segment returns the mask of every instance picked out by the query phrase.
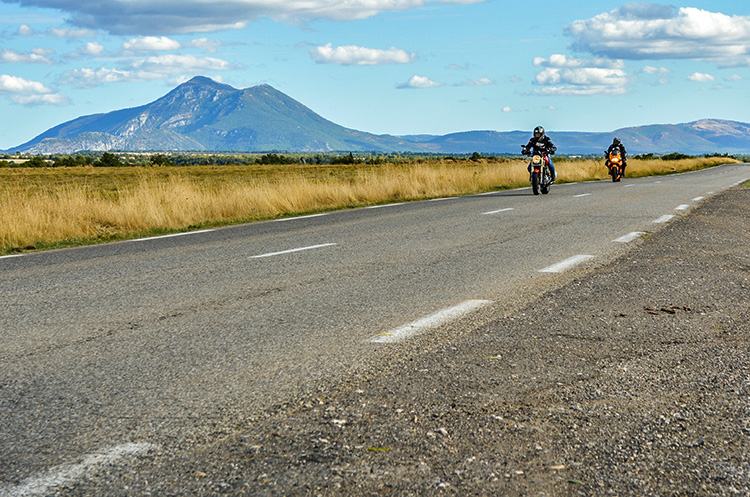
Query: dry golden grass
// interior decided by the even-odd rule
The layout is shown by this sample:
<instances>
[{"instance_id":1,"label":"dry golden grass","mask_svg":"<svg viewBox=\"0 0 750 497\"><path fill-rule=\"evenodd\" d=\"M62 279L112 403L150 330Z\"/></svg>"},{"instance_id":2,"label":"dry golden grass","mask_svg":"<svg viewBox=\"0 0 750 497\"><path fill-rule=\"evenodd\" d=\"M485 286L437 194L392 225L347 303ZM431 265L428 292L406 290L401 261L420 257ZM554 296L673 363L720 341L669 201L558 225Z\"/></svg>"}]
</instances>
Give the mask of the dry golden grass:
<instances>
[{"instance_id":1,"label":"dry golden grass","mask_svg":"<svg viewBox=\"0 0 750 497\"><path fill-rule=\"evenodd\" d=\"M111 240L210 226L397 201L405 201L468 194L526 185L529 181L524 160L477 162L431 161L373 166L305 169L292 166L284 170L266 171L261 174L250 166L225 167L123 168L77 168L0 170L0 253ZM681 161L629 161L628 176L639 176L689 170L727 162L727 158L717 159L689 159ZM603 161L560 161L556 164L561 182L608 178Z\"/></svg>"}]
</instances>

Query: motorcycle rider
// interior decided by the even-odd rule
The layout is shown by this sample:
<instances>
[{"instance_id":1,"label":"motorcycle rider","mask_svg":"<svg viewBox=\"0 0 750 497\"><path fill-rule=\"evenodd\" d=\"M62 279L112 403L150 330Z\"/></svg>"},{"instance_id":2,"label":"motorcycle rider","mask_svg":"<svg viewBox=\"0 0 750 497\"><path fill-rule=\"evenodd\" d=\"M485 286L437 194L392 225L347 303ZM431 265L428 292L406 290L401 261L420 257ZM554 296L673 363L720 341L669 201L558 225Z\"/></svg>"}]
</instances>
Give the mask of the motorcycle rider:
<instances>
[{"instance_id":1,"label":"motorcycle rider","mask_svg":"<svg viewBox=\"0 0 750 497\"><path fill-rule=\"evenodd\" d=\"M622 176L626 175L625 174L625 170L627 165L627 153L619 138L615 137L612 144L609 147L605 153L607 167L609 167L609 154L616 150L619 151L620 155L622 159Z\"/></svg>"},{"instance_id":2,"label":"motorcycle rider","mask_svg":"<svg viewBox=\"0 0 750 497\"><path fill-rule=\"evenodd\" d=\"M529 140L528 144L522 147L522 154L527 155L546 155L553 182L558 178L551 157L555 153L556 148L550 139L546 134L544 128L541 126L537 126L533 131L533 137ZM529 165L528 170L531 174L531 165Z\"/></svg>"}]
</instances>

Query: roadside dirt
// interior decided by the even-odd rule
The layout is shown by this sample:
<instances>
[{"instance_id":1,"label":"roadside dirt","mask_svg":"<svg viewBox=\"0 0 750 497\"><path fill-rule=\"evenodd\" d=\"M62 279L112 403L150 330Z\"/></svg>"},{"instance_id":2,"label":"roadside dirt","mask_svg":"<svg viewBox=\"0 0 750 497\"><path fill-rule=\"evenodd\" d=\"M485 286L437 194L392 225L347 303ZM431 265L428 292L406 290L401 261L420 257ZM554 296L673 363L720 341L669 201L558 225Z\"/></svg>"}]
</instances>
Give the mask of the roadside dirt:
<instances>
[{"instance_id":1,"label":"roadside dirt","mask_svg":"<svg viewBox=\"0 0 750 497\"><path fill-rule=\"evenodd\" d=\"M750 198L749 188L736 188L711 199L636 246L621 259L549 293L534 305L483 325L458 340L400 360L381 373L352 383L325 397L304 399L256 421L240 433L181 457L149 457L127 478L121 475L109 492L126 494L183 495L243 494L252 495L473 495L540 496L613 495L750 495Z\"/></svg>"}]
</instances>

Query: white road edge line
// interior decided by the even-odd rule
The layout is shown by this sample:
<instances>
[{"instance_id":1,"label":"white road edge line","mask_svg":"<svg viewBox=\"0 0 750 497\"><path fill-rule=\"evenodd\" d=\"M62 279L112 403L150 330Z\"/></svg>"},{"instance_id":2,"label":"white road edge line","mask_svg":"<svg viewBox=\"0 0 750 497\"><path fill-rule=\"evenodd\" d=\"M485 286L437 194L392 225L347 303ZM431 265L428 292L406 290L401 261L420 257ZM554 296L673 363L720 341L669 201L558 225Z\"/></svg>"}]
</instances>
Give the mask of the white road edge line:
<instances>
[{"instance_id":1,"label":"white road edge line","mask_svg":"<svg viewBox=\"0 0 750 497\"><path fill-rule=\"evenodd\" d=\"M624 243L628 243L636 239L645 234L644 232L632 232L628 234L613 240L613 242Z\"/></svg>"},{"instance_id":2,"label":"white road edge line","mask_svg":"<svg viewBox=\"0 0 750 497\"><path fill-rule=\"evenodd\" d=\"M191 235L210 232L215 231L214 229L207 229L205 230L201 230L185 232L178 233L158 236L141 238L126 241L130 242L138 242L152 240L162 239L183 236Z\"/></svg>"},{"instance_id":3,"label":"white road edge line","mask_svg":"<svg viewBox=\"0 0 750 497\"><path fill-rule=\"evenodd\" d=\"M21 257L28 254L12 254L10 255L0 256L0 259L4 259L11 258Z\"/></svg>"},{"instance_id":4,"label":"white road edge line","mask_svg":"<svg viewBox=\"0 0 750 497\"><path fill-rule=\"evenodd\" d=\"M443 310L405 325L393 329L368 340L371 343L394 343L405 340L410 337L459 318L491 303L491 301L483 300L469 300L455 306Z\"/></svg>"},{"instance_id":5,"label":"white road edge line","mask_svg":"<svg viewBox=\"0 0 750 497\"><path fill-rule=\"evenodd\" d=\"M313 214L311 215L294 217L278 219L271 221L274 222L282 222L295 220L312 218L324 216L328 215L328 213L321 213L319 214Z\"/></svg>"},{"instance_id":6,"label":"white road edge line","mask_svg":"<svg viewBox=\"0 0 750 497\"><path fill-rule=\"evenodd\" d=\"M667 222L676 216L672 215L664 215L659 218L653 221L653 223L658 224L666 223Z\"/></svg>"},{"instance_id":7,"label":"white road edge line","mask_svg":"<svg viewBox=\"0 0 750 497\"><path fill-rule=\"evenodd\" d=\"M149 443L129 443L103 450L98 453L88 455L80 464L58 466L41 475L28 478L22 481L17 485L10 485L0 486L0 497L24 497L49 495L52 490L93 473L103 466L111 466L126 457L139 455L159 447Z\"/></svg>"},{"instance_id":8,"label":"white road edge line","mask_svg":"<svg viewBox=\"0 0 750 497\"><path fill-rule=\"evenodd\" d=\"M583 193L585 194L574 195L574 198L578 198L583 197L590 196L593 194L589 193Z\"/></svg>"},{"instance_id":9,"label":"white road edge line","mask_svg":"<svg viewBox=\"0 0 750 497\"><path fill-rule=\"evenodd\" d=\"M505 208L501 209L483 213L483 215L489 215L503 212L512 211L515 209L513 208Z\"/></svg>"},{"instance_id":10,"label":"white road edge line","mask_svg":"<svg viewBox=\"0 0 750 497\"><path fill-rule=\"evenodd\" d=\"M324 244L321 244L310 246L303 247L281 251L257 255L249 257L252 259L257 258L262 258L291 253L309 250L338 245L335 243L328 243Z\"/></svg>"},{"instance_id":11,"label":"white road edge line","mask_svg":"<svg viewBox=\"0 0 750 497\"><path fill-rule=\"evenodd\" d=\"M683 211L686 210L690 208L690 205L686 204L679 205L681 206L676 207L676 211L677 210Z\"/></svg>"},{"instance_id":12,"label":"white road edge line","mask_svg":"<svg viewBox=\"0 0 750 497\"><path fill-rule=\"evenodd\" d=\"M543 269L539 270L539 272L554 273L559 273L581 263L594 258L594 255L577 255L560 262L547 267Z\"/></svg>"},{"instance_id":13,"label":"white road edge line","mask_svg":"<svg viewBox=\"0 0 750 497\"><path fill-rule=\"evenodd\" d=\"M406 204L402 202L403 203L397 203L378 205L365 207L365 209L376 209L380 208L398 206Z\"/></svg>"},{"instance_id":14,"label":"white road edge line","mask_svg":"<svg viewBox=\"0 0 750 497\"><path fill-rule=\"evenodd\" d=\"M704 199L706 197L700 196L696 197L691 200L694 202L698 202Z\"/></svg>"}]
</instances>

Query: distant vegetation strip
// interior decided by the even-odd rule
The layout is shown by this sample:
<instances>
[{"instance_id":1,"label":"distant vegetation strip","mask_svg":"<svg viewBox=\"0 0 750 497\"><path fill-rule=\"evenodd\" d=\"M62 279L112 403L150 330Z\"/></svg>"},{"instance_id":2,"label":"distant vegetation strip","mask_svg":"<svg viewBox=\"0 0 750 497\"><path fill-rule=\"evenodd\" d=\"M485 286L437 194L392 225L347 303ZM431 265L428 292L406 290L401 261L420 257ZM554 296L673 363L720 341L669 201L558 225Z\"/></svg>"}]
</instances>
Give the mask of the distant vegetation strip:
<instances>
[{"instance_id":1,"label":"distant vegetation strip","mask_svg":"<svg viewBox=\"0 0 750 497\"><path fill-rule=\"evenodd\" d=\"M172 165L168 156L147 156L149 166L126 166L94 167L95 163L65 167L0 167L0 254L6 254L120 240L353 207L479 193L528 185L527 161L516 158L485 158L475 154L469 157L372 159L344 155L337 161L303 160L279 160L230 165ZM672 160L653 158L630 159L627 172L629 177L654 175L700 169L737 160L726 157L683 158ZM556 162L560 182L573 182L608 178L603 160L559 158Z\"/></svg>"}]
</instances>

